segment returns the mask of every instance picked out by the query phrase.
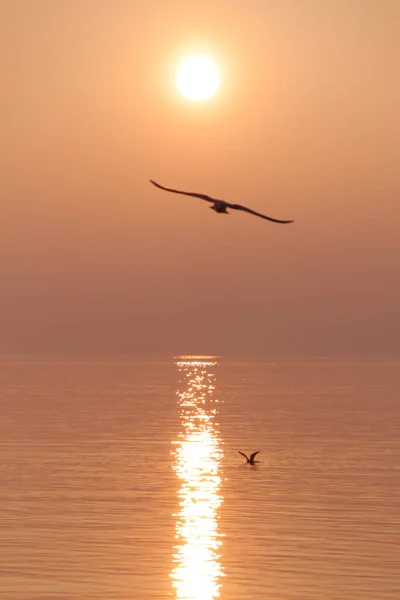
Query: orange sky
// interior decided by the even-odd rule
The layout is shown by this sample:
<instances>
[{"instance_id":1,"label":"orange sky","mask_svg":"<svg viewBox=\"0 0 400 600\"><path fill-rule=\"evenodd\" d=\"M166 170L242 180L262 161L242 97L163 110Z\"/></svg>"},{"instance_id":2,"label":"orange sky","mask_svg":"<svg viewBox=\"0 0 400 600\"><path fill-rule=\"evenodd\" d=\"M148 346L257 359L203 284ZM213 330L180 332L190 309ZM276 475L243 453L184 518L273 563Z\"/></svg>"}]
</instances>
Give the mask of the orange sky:
<instances>
[{"instance_id":1,"label":"orange sky","mask_svg":"<svg viewBox=\"0 0 400 600\"><path fill-rule=\"evenodd\" d=\"M1 229L0 234L0 352L203 353L237 355L395 354L400 352L400 171L400 79L398 75L400 4L397 0L323 0L175 1L3 0L0 7L0 38L2 75L0 162ZM173 80L177 60L190 51L211 51L222 69L221 93L206 103L192 103L179 96ZM149 185L149 177L169 186L207 193L280 218L295 218L294 225L278 226L243 213L216 215L201 200L165 194Z\"/></svg>"}]
</instances>

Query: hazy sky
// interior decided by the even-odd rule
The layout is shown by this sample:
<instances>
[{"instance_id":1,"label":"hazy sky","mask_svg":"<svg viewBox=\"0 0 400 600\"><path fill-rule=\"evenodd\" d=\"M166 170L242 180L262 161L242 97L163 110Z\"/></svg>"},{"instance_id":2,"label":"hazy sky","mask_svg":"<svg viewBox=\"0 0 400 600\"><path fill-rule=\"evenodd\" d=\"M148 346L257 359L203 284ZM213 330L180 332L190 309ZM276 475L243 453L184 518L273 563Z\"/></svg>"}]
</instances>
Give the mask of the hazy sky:
<instances>
[{"instance_id":1,"label":"hazy sky","mask_svg":"<svg viewBox=\"0 0 400 600\"><path fill-rule=\"evenodd\" d=\"M400 2L396 0L180 0L2 0L0 7L1 88L0 185L1 210L0 233L0 350L6 352L65 353L204 353L234 355L400 354L400 75ZM223 73L220 93L206 103L193 103L180 96L173 82L178 61L193 51L210 52ZM203 201L164 193L148 184L149 177L170 186L202 192L250 206L275 217L296 219L293 225L276 225L243 213L216 215Z\"/></svg>"}]
</instances>

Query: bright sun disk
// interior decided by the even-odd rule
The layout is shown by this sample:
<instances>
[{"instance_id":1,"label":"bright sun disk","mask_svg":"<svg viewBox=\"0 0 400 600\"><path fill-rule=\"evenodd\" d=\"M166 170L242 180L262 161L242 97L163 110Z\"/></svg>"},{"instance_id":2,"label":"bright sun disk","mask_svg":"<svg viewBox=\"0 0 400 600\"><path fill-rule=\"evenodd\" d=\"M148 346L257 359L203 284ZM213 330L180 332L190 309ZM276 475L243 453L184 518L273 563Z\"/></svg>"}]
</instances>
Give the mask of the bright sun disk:
<instances>
[{"instance_id":1,"label":"bright sun disk","mask_svg":"<svg viewBox=\"0 0 400 600\"><path fill-rule=\"evenodd\" d=\"M207 99L214 95L218 88L220 81L220 77L218 69L212 60L206 56L202 55L194 55L185 59L181 64L177 72L177 86L182 95L191 100L199 101Z\"/></svg>"}]
</instances>

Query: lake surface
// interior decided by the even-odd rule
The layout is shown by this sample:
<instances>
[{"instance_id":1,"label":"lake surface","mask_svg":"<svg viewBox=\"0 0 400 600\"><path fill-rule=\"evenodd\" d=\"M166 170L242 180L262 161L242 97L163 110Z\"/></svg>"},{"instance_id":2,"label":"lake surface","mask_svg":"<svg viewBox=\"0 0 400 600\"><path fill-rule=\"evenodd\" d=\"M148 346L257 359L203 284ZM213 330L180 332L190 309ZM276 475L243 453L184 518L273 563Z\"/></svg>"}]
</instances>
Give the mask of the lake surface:
<instances>
[{"instance_id":1,"label":"lake surface","mask_svg":"<svg viewBox=\"0 0 400 600\"><path fill-rule=\"evenodd\" d=\"M399 600L400 588L400 359L311 360L302 362L227 361L222 358L183 357L152 361L133 359L30 359L0 358L0 597L5 600L137 600L154 599L239 600ZM237 450L249 453L260 450L258 465L247 466Z\"/></svg>"}]
</instances>

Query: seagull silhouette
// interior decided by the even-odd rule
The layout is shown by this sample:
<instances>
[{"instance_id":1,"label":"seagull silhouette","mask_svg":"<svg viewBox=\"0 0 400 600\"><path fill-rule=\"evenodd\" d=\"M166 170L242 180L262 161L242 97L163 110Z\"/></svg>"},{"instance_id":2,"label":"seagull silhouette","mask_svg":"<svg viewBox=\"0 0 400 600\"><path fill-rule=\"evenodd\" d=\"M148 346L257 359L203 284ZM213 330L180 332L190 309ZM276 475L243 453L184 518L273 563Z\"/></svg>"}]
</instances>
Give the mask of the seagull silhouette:
<instances>
[{"instance_id":1,"label":"seagull silhouette","mask_svg":"<svg viewBox=\"0 0 400 600\"><path fill-rule=\"evenodd\" d=\"M213 204L210 208L218 213L229 214L227 208L244 211L267 220L277 223L285 224L295 222L292 220L280 220L264 215L242 205L229 203L223 200L216 199L204 194L188 192L165 187L150 179L150 181L153 185L165 191L191 196L205 200Z\"/></svg>"},{"instance_id":2,"label":"seagull silhouette","mask_svg":"<svg viewBox=\"0 0 400 600\"><path fill-rule=\"evenodd\" d=\"M247 463L247 464L254 465L255 463L259 463L261 461L256 461L255 458L258 453L260 453L260 451L257 451L251 454L249 459L247 456L247 455L242 452L238 451L239 455L240 454L246 459Z\"/></svg>"}]
</instances>

